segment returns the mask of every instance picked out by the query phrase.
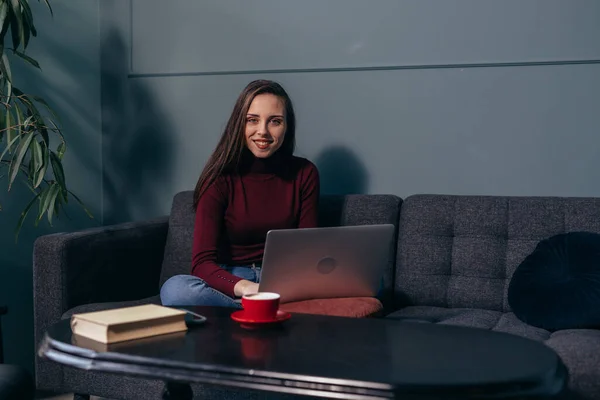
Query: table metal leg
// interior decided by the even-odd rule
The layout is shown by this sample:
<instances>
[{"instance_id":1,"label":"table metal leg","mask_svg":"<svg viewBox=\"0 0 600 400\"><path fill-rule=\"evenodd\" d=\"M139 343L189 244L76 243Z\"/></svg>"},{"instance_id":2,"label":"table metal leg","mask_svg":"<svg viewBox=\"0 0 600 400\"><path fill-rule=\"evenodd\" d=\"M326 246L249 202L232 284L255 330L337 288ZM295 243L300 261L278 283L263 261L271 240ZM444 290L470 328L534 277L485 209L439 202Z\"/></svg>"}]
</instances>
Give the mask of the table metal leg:
<instances>
[{"instance_id":1,"label":"table metal leg","mask_svg":"<svg viewBox=\"0 0 600 400\"><path fill-rule=\"evenodd\" d=\"M163 391L163 400L193 400L193 392L189 384L185 384L176 382L166 382L165 387Z\"/></svg>"}]
</instances>

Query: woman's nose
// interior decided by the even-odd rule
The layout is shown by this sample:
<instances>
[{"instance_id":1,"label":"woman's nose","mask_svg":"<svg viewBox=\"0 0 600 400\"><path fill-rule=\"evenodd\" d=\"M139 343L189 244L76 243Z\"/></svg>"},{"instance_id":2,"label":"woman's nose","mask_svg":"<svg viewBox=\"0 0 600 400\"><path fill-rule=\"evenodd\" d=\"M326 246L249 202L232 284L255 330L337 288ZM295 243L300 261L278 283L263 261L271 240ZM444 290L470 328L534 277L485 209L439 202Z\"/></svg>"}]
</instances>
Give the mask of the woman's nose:
<instances>
[{"instance_id":1,"label":"woman's nose","mask_svg":"<svg viewBox=\"0 0 600 400\"><path fill-rule=\"evenodd\" d=\"M257 133L262 134L264 134L263 135L268 133L268 127L266 121L265 123L261 123L259 124L257 129Z\"/></svg>"}]
</instances>

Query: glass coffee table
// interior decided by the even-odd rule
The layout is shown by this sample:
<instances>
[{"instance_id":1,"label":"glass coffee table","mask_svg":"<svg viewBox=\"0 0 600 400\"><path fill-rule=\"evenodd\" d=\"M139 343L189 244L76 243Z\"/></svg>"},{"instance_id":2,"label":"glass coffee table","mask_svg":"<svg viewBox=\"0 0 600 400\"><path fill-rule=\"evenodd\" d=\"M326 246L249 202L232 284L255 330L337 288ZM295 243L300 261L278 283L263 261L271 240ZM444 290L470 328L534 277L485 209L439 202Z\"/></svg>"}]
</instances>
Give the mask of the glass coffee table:
<instances>
[{"instance_id":1,"label":"glass coffee table","mask_svg":"<svg viewBox=\"0 0 600 400\"><path fill-rule=\"evenodd\" d=\"M268 329L247 330L231 319L232 309L215 307L186 307L192 311L207 317L206 323L191 327L188 331L109 345L105 345L72 335L68 319L58 322L48 330L39 349L40 356L66 366L94 371L165 380L164 399L192 399L190 384L195 383L335 399L406 399L555 398L563 392L567 383L567 370L557 355L542 343L512 335L479 329L381 319L361 319L302 314L293 314L288 321Z\"/></svg>"}]
</instances>

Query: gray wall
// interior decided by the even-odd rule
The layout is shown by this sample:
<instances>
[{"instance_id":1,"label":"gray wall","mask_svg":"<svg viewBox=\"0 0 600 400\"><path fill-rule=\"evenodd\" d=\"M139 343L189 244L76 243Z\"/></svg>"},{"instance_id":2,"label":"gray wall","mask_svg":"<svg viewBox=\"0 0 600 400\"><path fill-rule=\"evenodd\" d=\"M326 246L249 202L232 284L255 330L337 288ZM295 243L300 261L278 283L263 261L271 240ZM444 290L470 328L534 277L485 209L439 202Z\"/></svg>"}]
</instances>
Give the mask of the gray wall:
<instances>
[{"instance_id":1,"label":"gray wall","mask_svg":"<svg viewBox=\"0 0 600 400\"><path fill-rule=\"evenodd\" d=\"M31 218L25 224L18 241L15 245L14 230L21 212L32 196L22 185L17 185L8 193L5 179L0 182L0 202L4 208L0 215L0 303L8 306L10 312L2 318L6 362L20 364L32 370L35 348L33 341L32 260L33 241L40 235L58 231L71 231L101 224L101 212L102 186L100 104L100 70L98 0L53 0L54 19L42 3L31 1L38 37L32 39L28 53L39 61L42 67L41 72L17 60L13 61L13 77L15 84L26 92L44 97L54 108L61 118L63 131L68 140L68 148L64 161L66 178L69 188L77 193L97 219L89 220L78 206L72 204L67 209L70 219L63 218L50 227L45 219L35 229Z\"/></svg>"},{"instance_id":2,"label":"gray wall","mask_svg":"<svg viewBox=\"0 0 600 400\"><path fill-rule=\"evenodd\" d=\"M566 2L559 0L465 0L446 2L427 0L366 2L341 0L289 2L274 0L232 1L172 0L166 8L162 0L115 1L103 11L113 33L120 32L123 58L105 57L102 65L112 69L118 61L122 85L151 98L145 103L129 100L136 134L122 140L135 142L141 136L149 153L141 153L134 142L126 155L114 135L124 127L105 122L105 187L123 188L105 193L106 221L138 219L167 212L174 192L192 188L203 165L215 145L238 93L251 79L268 78L281 82L293 97L299 118L298 153L315 161L321 171L323 193L392 193L402 196L423 192L472 194L600 196L600 162L597 157L600 89L599 2L592 0ZM116 113L112 100L103 102L112 115ZM152 116L152 122L141 121L141 116ZM107 148L107 136L115 153Z\"/></svg>"}]
</instances>

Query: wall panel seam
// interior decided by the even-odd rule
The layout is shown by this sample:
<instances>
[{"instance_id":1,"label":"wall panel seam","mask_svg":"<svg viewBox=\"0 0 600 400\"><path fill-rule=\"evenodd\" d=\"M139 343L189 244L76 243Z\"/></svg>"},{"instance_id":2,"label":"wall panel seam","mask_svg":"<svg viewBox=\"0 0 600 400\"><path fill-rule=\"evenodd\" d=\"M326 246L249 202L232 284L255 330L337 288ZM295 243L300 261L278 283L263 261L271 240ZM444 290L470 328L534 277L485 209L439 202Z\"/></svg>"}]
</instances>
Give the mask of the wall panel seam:
<instances>
[{"instance_id":1,"label":"wall panel seam","mask_svg":"<svg viewBox=\"0 0 600 400\"><path fill-rule=\"evenodd\" d=\"M245 70L217 71L177 72L153 73L133 73L127 74L129 78L169 77L190 76L242 75L263 74L305 73L345 72L362 71L384 71L403 70L426 69L452 69L483 68L516 67L545 66L600 64L600 59L587 59L583 60L565 60L543 61L505 62L481 63L432 64L414 65L367 66L345 67L303 68L269 69Z\"/></svg>"}]
</instances>

